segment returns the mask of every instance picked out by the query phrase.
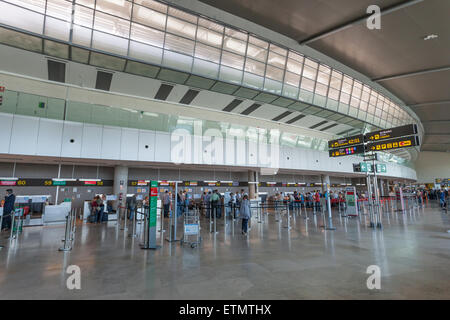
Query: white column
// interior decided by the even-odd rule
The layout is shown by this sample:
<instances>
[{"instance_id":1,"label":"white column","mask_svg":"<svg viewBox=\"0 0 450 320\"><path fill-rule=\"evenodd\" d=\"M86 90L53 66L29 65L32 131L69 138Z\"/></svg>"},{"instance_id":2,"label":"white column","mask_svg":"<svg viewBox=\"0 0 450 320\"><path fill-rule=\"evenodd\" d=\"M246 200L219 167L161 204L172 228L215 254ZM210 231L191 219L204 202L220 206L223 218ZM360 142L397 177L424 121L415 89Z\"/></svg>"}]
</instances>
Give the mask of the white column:
<instances>
[{"instance_id":1,"label":"white column","mask_svg":"<svg viewBox=\"0 0 450 320\"><path fill-rule=\"evenodd\" d=\"M122 194L122 199L121 206L125 206L126 200L127 189L128 177L128 167L124 166L116 166L115 169L114 174L114 178L113 191L116 196L119 201L120 198L120 194ZM117 209L118 203L120 202L115 200L114 209Z\"/></svg>"},{"instance_id":2,"label":"white column","mask_svg":"<svg viewBox=\"0 0 450 320\"><path fill-rule=\"evenodd\" d=\"M249 199L256 199L258 196L258 185L257 187L258 179L258 172L254 171L248 171L249 192ZM250 183L252 182L257 182L255 183Z\"/></svg>"}]
</instances>

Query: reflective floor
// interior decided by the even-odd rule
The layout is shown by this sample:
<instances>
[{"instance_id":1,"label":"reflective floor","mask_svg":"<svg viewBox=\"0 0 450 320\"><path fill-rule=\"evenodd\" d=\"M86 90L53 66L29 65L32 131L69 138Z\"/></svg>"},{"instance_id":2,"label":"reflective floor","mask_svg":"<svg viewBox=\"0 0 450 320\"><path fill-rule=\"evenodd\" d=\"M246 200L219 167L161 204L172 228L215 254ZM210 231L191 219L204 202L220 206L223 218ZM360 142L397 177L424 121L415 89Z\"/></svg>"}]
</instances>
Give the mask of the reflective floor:
<instances>
[{"instance_id":1,"label":"reflective floor","mask_svg":"<svg viewBox=\"0 0 450 320\"><path fill-rule=\"evenodd\" d=\"M209 233L208 219L202 219L202 244L197 248L165 241L166 233L158 233L159 250L154 251L140 250L140 237L129 237L130 230L124 231L116 222L100 225L78 225L72 251L64 253L58 251L64 234L64 226L28 227L13 243L6 239L7 233L1 233L0 244L4 246L0 251L0 299L378 299L450 299L450 224L450 214L444 214L439 208L430 206L423 209L415 209L402 213L383 213L383 231L369 228L369 215L353 218L343 218L335 211L333 221L336 231L324 231L322 215L308 211L309 219L305 219L305 212L292 215L289 230L285 214L279 219L272 213L253 217L248 238L240 233L240 221L229 222L225 233L223 219L217 221L218 234ZM65 271L68 265L78 265L81 270L81 290L70 290L65 286L68 275ZM366 272L369 265L378 265L381 271L381 289L369 290L366 283L369 276ZM177 237L182 236L180 224Z\"/></svg>"}]
</instances>

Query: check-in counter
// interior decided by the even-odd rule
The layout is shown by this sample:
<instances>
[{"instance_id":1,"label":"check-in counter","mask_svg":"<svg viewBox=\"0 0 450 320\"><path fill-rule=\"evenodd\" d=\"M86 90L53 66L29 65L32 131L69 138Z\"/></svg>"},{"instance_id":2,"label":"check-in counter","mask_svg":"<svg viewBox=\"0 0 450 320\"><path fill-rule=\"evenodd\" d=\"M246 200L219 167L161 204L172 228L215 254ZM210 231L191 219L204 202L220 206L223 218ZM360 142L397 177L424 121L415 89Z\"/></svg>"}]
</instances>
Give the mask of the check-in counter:
<instances>
[{"instance_id":1,"label":"check-in counter","mask_svg":"<svg viewBox=\"0 0 450 320\"><path fill-rule=\"evenodd\" d=\"M66 216L68 215L71 209L71 202L64 202L58 205L46 205L45 208L45 212L43 216L44 223L45 225L50 224L61 224L65 223Z\"/></svg>"},{"instance_id":2,"label":"check-in counter","mask_svg":"<svg viewBox=\"0 0 450 320\"><path fill-rule=\"evenodd\" d=\"M83 206L83 221L87 223L89 215L91 214L89 204L92 200L85 200ZM108 221L116 221L117 219L117 214L112 212L109 212L108 209L107 203L105 203L104 214L108 214ZM114 201L116 200L116 196L114 195L106 195L106 202L110 201Z\"/></svg>"}]
</instances>

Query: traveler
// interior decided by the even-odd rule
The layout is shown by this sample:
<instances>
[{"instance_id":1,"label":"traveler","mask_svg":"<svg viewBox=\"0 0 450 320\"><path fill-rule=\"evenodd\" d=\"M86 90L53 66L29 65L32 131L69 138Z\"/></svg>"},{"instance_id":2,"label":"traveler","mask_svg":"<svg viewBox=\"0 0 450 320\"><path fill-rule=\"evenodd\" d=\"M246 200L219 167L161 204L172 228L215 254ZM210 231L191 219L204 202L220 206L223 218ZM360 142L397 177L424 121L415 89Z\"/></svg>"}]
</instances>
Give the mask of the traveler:
<instances>
[{"instance_id":1,"label":"traveler","mask_svg":"<svg viewBox=\"0 0 450 320\"><path fill-rule=\"evenodd\" d=\"M136 196L134 193L132 196L133 197L127 198L127 204L129 211L129 220L133 220L134 215L136 208L137 201Z\"/></svg>"},{"instance_id":2,"label":"traveler","mask_svg":"<svg viewBox=\"0 0 450 320\"><path fill-rule=\"evenodd\" d=\"M208 199L206 191L204 191L201 200L201 206L203 215L206 215L206 208L208 201L209 203Z\"/></svg>"},{"instance_id":3,"label":"traveler","mask_svg":"<svg viewBox=\"0 0 450 320\"><path fill-rule=\"evenodd\" d=\"M12 219L11 218L11 214L14 214L14 206L16 197L15 196L12 189L7 189L6 192L3 209L3 219L2 226L0 226L0 229L4 229L9 230L11 227L11 223Z\"/></svg>"},{"instance_id":4,"label":"traveler","mask_svg":"<svg viewBox=\"0 0 450 320\"><path fill-rule=\"evenodd\" d=\"M211 191L209 191L206 197L206 207L207 217L209 218L211 215Z\"/></svg>"},{"instance_id":5,"label":"traveler","mask_svg":"<svg viewBox=\"0 0 450 320\"><path fill-rule=\"evenodd\" d=\"M248 221L251 217L250 203L247 195L244 195L244 196L241 202L240 218L242 219L242 233L243 235L247 235L248 229Z\"/></svg>"},{"instance_id":6,"label":"traveler","mask_svg":"<svg viewBox=\"0 0 450 320\"><path fill-rule=\"evenodd\" d=\"M99 204L97 201L98 196L95 196L91 202L91 207L90 205L91 211L91 213L89 218L91 223L96 223L98 220Z\"/></svg>"},{"instance_id":7,"label":"traveler","mask_svg":"<svg viewBox=\"0 0 450 320\"><path fill-rule=\"evenodd\" d=\"M169 217L169 214L171 202L171 198L169 193L168 190L166 190L163 196L162 202L163 202L164 213L164 217L166 218Z\"/></svg>"},{"instance_id":8,"label":"traveler","mask_svg":"<svg viewBox=\"0 0 450 320\"><path fill-rule=\"evenodd\" d=\"M220 197L218 191L219 190L214 190L212 196L211 194L210 201L213 215L214 213L216 218L220 218L219 214L220 214L219 210L218 209Z\"/></svg>"},{"instance_id":9,"label":"traveler","mask_svg":"<svg viewBox=\"0 0 450 320\"><path fill-rule=\"evenodd\" d=\"M442 188L439 194L440 205L443 210L447 211L446 194L445 190L443 189Z\"/></svg>"}]
</instances>

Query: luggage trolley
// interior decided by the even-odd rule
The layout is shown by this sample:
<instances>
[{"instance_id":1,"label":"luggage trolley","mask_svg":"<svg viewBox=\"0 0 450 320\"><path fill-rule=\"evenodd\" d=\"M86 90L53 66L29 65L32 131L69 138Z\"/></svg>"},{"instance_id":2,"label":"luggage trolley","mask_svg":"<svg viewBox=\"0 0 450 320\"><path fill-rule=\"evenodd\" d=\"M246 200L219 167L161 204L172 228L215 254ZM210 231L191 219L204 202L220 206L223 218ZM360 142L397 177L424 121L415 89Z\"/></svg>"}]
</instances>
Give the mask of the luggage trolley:
<instances>
[{"instance_id":1,"label":"luggage trolley","mask_svg":"<svg viewBox=\"0 0 450 320\"><path fill-rule=\"evenodd\" d=\"M197 247L201 242L202 239L200 235L200 211L196 206L192 210L188 210L185 212L183 221L184 223L183 236L180 241L180 245L189 244L193 248ZM192 238L192 241L188 240Z\"/></svg>"}]
</instances>

